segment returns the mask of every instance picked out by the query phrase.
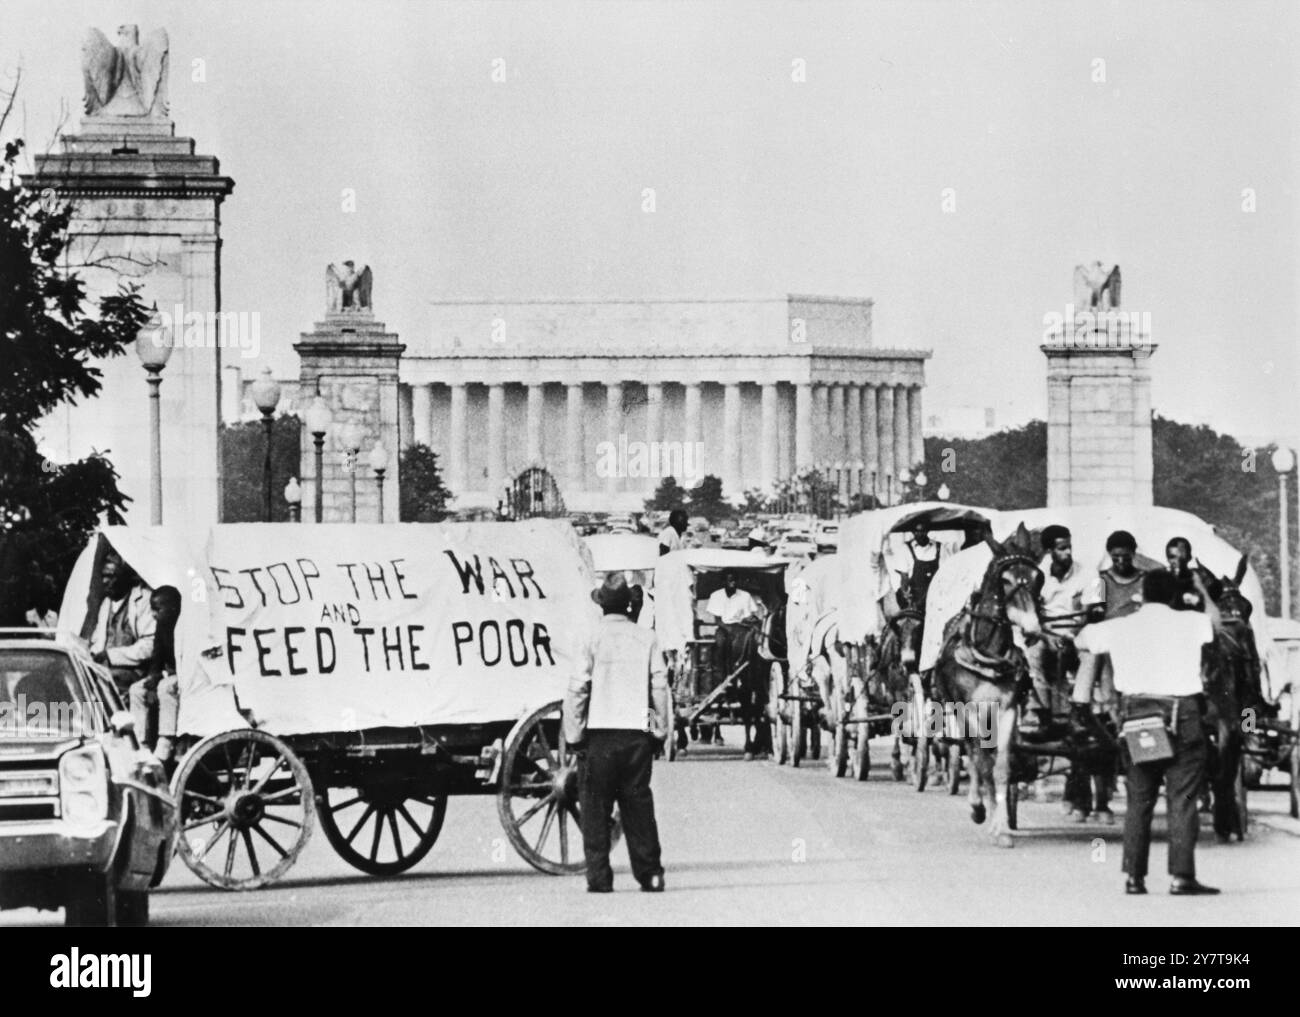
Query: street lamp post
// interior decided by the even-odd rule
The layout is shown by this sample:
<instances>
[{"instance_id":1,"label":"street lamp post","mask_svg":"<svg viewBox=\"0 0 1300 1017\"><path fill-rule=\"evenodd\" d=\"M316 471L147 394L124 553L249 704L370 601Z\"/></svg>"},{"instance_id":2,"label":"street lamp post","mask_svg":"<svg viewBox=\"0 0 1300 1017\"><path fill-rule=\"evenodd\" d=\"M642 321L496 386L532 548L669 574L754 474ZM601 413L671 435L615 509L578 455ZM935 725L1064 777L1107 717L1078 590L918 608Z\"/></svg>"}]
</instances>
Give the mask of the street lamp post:
<instances>
[{"instance_id":1,"label":"street lamp post","mask_svg":"<svg viewBox=\"0 0 1300 1017\"><path fill-rule=\"evenodd\" d=\"M137 334L135 345L136 351L147 374L147 382L150 388L150 405L151 523L160 526L163 520L162 503L160 396L161 373L172 353L171 330L163 326L155 305L152 315Z\"/></svg>"},{"instance_id":2,"label":"street lamp post","mask_svg":"<svg viewBox=\"0 0 1300 1017\"><path fill-rule=\"evenodd\" d=\"M377 442L368 455L368 462L375 474L378 493L378 522L384 522L384 477L387 466L387 452L381 442Z\"/></svg>"},{"instance_id":3,"label":"street lamp post","mask_svg":"<svg viewBox=\"0 0 1300 1017\"><path fill-rule=\"evenodd\" d=\"M1279 580L1281 600L1281 618L1291 619L1288 490L1289 478L1296 465L1295 454L1288 448L1278 447L1272 455L1272 463L1278 475L1279 485Z\"/></svg>"},{"instance_id":4,"label":"street lamp post","mask_svg":"<svg viewBox=\"0 0 1300 1017\"><path fill-rule=\"evenodd\" d=\"M318 393L308 408L305 415L307 427L314 439L315 497L314 516L316 524L323 522L323 453L325 436L332 424L332 413L327 402Z\"/></svg>"},{"instance_id":5,"label":"street lamp post","mask_svg":"<svg viewBox=\"0 0 1300 1017\"><path fill-rule=\"evenodd\" d=\"M262 414L265 437L265 451L263 477L264 522L271 522L273 514L272 487L272 475L273 415L279 403L281 392L279 384L274 380L270 368L266 367L262 370L258 379L250 388L250 393L253 403Z\"/></svg>"},{"instance_id":6,"label":"street lamp post","mask_svg":"<svg viewBox=\"0 0 1300 1017\"><path fill-rule=\"evenodd\" d=\"M358 458L363 437L361 427L353 420L344 425L340 433L340 438L347 457L347 466L349 475L350 491L350 521L355 524L357 520L357 480Z\"/></svg>"},{"instance_id":7,"label":"street lamp post","mask_svg":"<svg viewBox=\"0 0 1300 1017\"><path fill-rule=\"evenodd\" d=\"M297 477L292 477L286 486L284 496L289 508L290 522L301 522L301 505L302 497L301 488Z\"/></svg>"}]
</instances>

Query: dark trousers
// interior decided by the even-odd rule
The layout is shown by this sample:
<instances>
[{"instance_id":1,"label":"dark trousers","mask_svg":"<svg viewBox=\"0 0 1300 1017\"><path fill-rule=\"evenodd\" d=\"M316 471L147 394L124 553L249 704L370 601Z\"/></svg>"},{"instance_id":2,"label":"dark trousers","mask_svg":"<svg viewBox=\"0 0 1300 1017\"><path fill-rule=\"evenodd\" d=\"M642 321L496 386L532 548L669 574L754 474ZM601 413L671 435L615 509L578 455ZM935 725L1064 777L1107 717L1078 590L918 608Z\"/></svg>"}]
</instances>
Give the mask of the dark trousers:
<instances>
[{"instance_id":1,"label":"dark trousers","mask_svg":"<svg viewBox=\"0 0 1300 1017\"><path fill-rule=\"evenodd\" d=\"M1145 877L1148 870L1152 820L1162 778L1166 785L1168 808L1168 872L1174 876L1195 877L1194 853L1199 829L1198 794L1205 773L1207 754L1200 702L1194 697L1182 697L1172 701L1131 697L1125 702L1125 716L1133 716L1163 711L1166 717L1174 716L1173 758L1162 762L1127 766L1128 805L1124 829L1123 871L1132 876Z\"/></svg>"},{"instance_id":2,"label":"dark trousers","mask_svg":"<svg viewBox=\"0 0 1300 1017\"><path fill-rule=\"evenodd\" d=\"M614 804L618 805L633 873L638 882L662 874L661 853L651 788L652 761L658 742L647 732L627 730L592 730L588 732L585 760L580 770L580 806L588 886L600 888L612 886L613 873L610 863L610 827Z\"/></svg>"}]
</instances>

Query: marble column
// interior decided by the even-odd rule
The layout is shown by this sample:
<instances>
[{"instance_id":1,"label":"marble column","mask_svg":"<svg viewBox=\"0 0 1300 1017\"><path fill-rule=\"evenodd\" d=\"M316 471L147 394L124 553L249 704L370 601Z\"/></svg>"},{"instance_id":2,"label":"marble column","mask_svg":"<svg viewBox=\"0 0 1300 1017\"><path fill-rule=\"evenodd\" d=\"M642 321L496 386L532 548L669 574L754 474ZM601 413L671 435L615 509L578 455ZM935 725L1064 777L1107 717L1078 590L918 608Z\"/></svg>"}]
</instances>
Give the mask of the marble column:
<instances>
[{"instance_id":1,"label":"marble column","mask_svg":"<svg viewBox=\"0 0 1300 1017\"><path fill-rule=\"evenodd\" d=\"M760 481L762 490L765 495L770 494L778 476L778 396L776 383L763 383L761 388L760 457Z\"/></svg>"},{"instance_id":2,"label":"marble column","mask_svg":"<svg viewBox=\"0 0 1300 1017\"><path fill-rule=\"evenodd\" d=\"M846 457L845 425L846 421L845 386L841 384L829 385L829 435L830 439L828 458L833 463L843 464Z\"/></svg>"},{"instance_id":3,"label":"marble column","mask_svg":"<svg viewBox=\"0 0 1300 1017\"><path fill-rule=\"evenodd\" d=\"M863 458L862 439L862 386L854 384L847 387L846 420L847 456L849 464L849 495L859 494L863 490L862 471L860 462Z\"/></svg>"},{"instance_id":4,"label":"marble column","mask_svg":"<svg viewBox=\"0 0 1300 1017\"><path fill-rule=\"evenodd\" d=\"M827 385L815 383L812 388L813 398L813 457L815 466L822 467L829 458L829 393Z\"/></svg>"},{"instance_id":5,"label":"marble column","mask_svg":"<svg viewBox=\"0 0 1300 1017\"><path fill-rule=\"evenodd\" d=\"M795 387L796 417L795 434L795 463L793 473L800 474L814 466L814 402L811 383L798 383Z\"/></svg>"},{"instance_id":6,"label":"marble column","mask_svg":"<svg viewBox=\"0 0 1300 1017\"><path fill-rule=\"evenodd\" d=\"M653 450L653 443L660 443L664 442L663 427L663 386L658 381L646 384L646 442L651 444Z\"/></svg>"},{"instance_id":7,"label":"marble column","mask_svg":"<svg viewBox=\"0 0 1300 1017\"><path fill-rule=\"evenodd\" d=\"M543 460L543 422L544 386L540 383L532 383L528 385L527 408L527 427L526 448L529 467L541 465Z\"/></svg>"},{"instance_id":8,"label":"marble column","mask_svg":"<svg viewBox=\"0 0 1300 1017\"><path fill-rule=\"evenodd\" d=\"M453 494L463 495L468 492L467 419L468 410L467 389L465 383L455 383L450 386L450 399L448 463L451 490Z\"/></svg>"},{"instance_id":9,"label":"marble column","mask_svg":"<svg viewBox=\"0 0 1300 1017\"><path fill-rule=\"evenodd\" d=\"M506 466L505 429L505 398L504 385L498 382L488 385L488 447L487 464L489 505L495 505L503 496Z\"/></svg>"},{"instance_id":10,"label":"marble column","mask_svg":"<svg viewBox=\"0 0 1300 1017\"><path fill-rule=\"evenodd\" d=\"M701 410L702 394L700 384L696 382L684 383L684 410L683 461L685 461L687 444L693 449L700 448L701 436ZM717 453L716 444L704 449L704 455L695 457L695 471L698 476L691 483L698 483L698 479L706 474L716 472L717 468L714 459ZM693 485L682 478L677 478L682 486L688 487Z\"/></svg>"},{"instance_id":11,"label":"marble column","mask_svg":"<svg viewBox=\"0 0 1300 1017\"><path fill-rule=\"evenodd\" d=\"M613 382L606 386L606 440L612 443L614 449L618 449L623 420L623 387L621 382ZM605 490L607 495L614 496L621 490L618 468L609 470L610 475L605 478Z\"/></svg>"},{"instance_id":12,"label":"marble column","mask_svg":"<svg viewBox=\"0 0 1300 1017\"><path fill-rule=\"evenodd\" d=\"M414 388L419 386L412 386L399 384L397 391L397 446L399 450L405 449L415 442L413 422L414 416ZM380 440L385 437L381 426Z\"/></svg>"},{"instance_id":13,"label":"marble column","mask_svg":"<svg viewBox=\"0 0 1300 1017\"><path fill-rule=\"evenodd\" d=\"M584 448L583 419L583 385L579 383L568 383L566 387L566 447L568 487L570 496L586 490L585 467L587 460Z\"/></svg>"},{"instance_id":14,"label":"marble column","mask_svg":"<svg viewBox=\"0 0 1300 1017\"><path fill-rule=\"evenodd\" d=\"M432 446L432 384L413 384L412 389L412 437L414 443Z\"/></svg>"},{"instance_id":15,"label":"marble column","mask_svg":"<svg viewBox=\"0 0 1300 1017\"><path fill-rule=\"evenodd\" d=\"M897 476L895 459L894 434L895 411L894 406L894 389L892 385L882 385L879 390L878 423L878 434L880 473L878 477L878 489L882 498L889 504L893 504L897 496Z\"/></svg>"},{"instance_id":16,"label":"marble column","mask_svg":"<svg viewBox=\"0 0 1300 1017\"><path fill-rule=\"evenodd\" d=\"M906 386L895 386L894 410L895 474L896 478L911 470L913 464L910 460L911 445L910 434L910 423L908 403L908 390Z\"/></svg>"},{"instance_id":17,"label":"marble column","mask_svg":"<svg viewBox=\"0 0 1300 1017\"><path fill-rule=\"evenodd\" d=\"M722 482L724 498L731 499L740 495L742 482L739 464L741 433L741 401L739 384L732 382L724 385L723 462Z\"/></svg>"},{"instance_id":18,"label":"marble column","mask_svg":"<svg viewBox=\"0 0 1300 1017\"><path fill-rule=\"evenodd\" d=\"M881 471L879 433L878 398L879 389L877 385L869 384L864 386L862 395L863 411L863 419L862 423L865 467L863 485L865 494L881 497L883 471Z\"/></svg>"},{"instance_id":19,"label":"marble column","mask_svg":"<svg viewBox=\"0 0 1300 1017\"><path fill-rule=\"evenodd\" d=\"M920 385L913 385L908 388L909 428L911 443L911 452L910 457L913 464L923 463L925 459L922 407L922 390Z\"/></svg>"}]
</instances>

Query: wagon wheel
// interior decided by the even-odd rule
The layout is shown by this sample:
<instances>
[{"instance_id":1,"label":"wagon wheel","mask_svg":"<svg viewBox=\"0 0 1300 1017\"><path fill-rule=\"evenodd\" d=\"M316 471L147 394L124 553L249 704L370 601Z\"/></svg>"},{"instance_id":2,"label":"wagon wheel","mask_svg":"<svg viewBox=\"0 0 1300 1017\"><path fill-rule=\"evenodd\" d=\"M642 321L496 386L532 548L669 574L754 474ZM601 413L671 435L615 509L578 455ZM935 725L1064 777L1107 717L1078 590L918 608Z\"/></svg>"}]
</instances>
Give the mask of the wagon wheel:
<instances>
[{"instance_id":1,"label":"wagon wheel","mask_svg":"<svg viewBox=\"0 0 1300 1017\"><path fill-rule=\"evenodd\" d=\"M947 754L948 762L947 789L950 795L957 795L959 791L962 769L962 750L960 742L953 741L948 744Z\"/></svg>"},{"instance_id":2,"label":"wagon wheel","mask_svg":"<svg viewBox=\"0 0 1300 1017\"><path fill-rule=\"evenodd\" d=\"M929 719L927 713L928 702L918 689L914 694L913 699L916 728L909 765L911 780L916 791L922 792L926 789L928 778L929 755L928 728Z\"/></svg>"},{"instance_id":3,"label":"wagon wheel","mask_svg":"<svg viewBox=\"0 0 1300 1017\"><path fill-rule=\"evenodd\" d=\"M446 815L447 796L429 794L424 788L404 782L375 782L358 788L327 788L320 795L318 817L325 836L340 858L359 870L372 875L394 875L405 871L424 859L438 838Z\"/></svg>"},{"instance_id":4,"label":"wagon wheel","mask_svg":"<svg viewBox=\"0 0 1300 1017\"><path fill-rule=\"evenodd\" d=\"M799 767L805 755L805 736L803 720L803 702L799 699L789 700L791 721L789 733L790 753L790 763L792 767Z\"/></svg>"},{"instance_id":5,"label":"wagon wheel","mask_svg":"<svg viewBox=\"0 0 1300 1017\"><path fill-rule=\"evenodd\" d=\"M815 717L811 723L805 723L805 727L809 732L809 742L810 740L809 752L810 758L815 761L819 760L821 756L821 745L822 739L821 730L821 726L817 719Z\"/></svg>"},{"instance_id":6,"label":"wagon wheel","mask_svg":"<svg viewBox=\"0 0 1300 1017\"><path fill-rule=\"evenodd\" d=\"M834 777L839 778L844 777L848 770L849 752L848 740L849 736L849 726L845 718L841 718L833 730L831 744L832 750L828 755L828 768Z\"/></svg>"},{"instance_id":7,"label":"wagon wheel","mask_svg":"<svg viewBox=\"0 0 1300 1017\"><path fill-rule=\"evenodd\" d=\"M1013 776L1003 790L1005 795L1006 805L1007 826L1009 830L1015 831L1018 827L1018 800L1019 794L1018 783Z\"/></svg>"},{"instance_id":8,"label":"wagon wheel","mask_svg":"<svg viewBox=\"0 0 1300 1017\"><path fill-rule=\"evenodd\" d=\"M561 722L561 703L557 701L542 707L517 724L507 743L497 797L498 815L508 839L524 860L539 870L551 874L580 874L586 870L581 834L577 759L568 747ZM611 845L621 836L621 824L616 816L611 827Z\"/></svg>"},{"instance_id":9,"label":"wagon wheel","mask_svg":"<svg viewBox=\"0 0 1300 1017\"><path fill-rule=\"evenodd\" d=\"M788 734L782 715L783 708L789 710L788 702L781 698L785 693L783 672L780 663L773 662L770 673L770 689L769 702L773 752L778 765L783 765L789 760L789 749Z\"/></svg>"},{"instance_id":10,"label":"wagon wheel","mask_svg":"<svg viewBox=\"0 0 1300 1017\"><path fill-rule=\"evenodd\" d=\"M310 776L301 761L282 741L265 732L251 729L226 732L200 740L182 761L172 782L172 792L178 803L180 830L177 847L186 865L206 883L228 890L252 890L275 882L292 866L309 840L316 811ZM275 862L268 870L261 865L268 857Z\"/></svg>"}]
</instances>

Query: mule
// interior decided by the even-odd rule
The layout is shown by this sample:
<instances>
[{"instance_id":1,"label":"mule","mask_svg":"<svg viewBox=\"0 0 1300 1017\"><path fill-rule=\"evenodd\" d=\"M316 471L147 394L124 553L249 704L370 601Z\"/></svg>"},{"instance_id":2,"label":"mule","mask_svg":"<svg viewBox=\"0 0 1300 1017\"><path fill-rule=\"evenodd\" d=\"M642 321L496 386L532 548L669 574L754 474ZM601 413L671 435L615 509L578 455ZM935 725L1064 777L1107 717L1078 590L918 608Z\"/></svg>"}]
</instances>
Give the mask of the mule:
<instances>
[{"instance_id":1,"label":"mule","mask_svg":"<svg viewBox=\"0 0 1300 1017\"><path fill-rule=\"evenodd\" d=\"M1022 524L1005 545L985 537L993 555L972 602L945 629L945 640L931 677L934 698L990 713L996 738L991 748L980 735L966 738L972 766L969 797L972 820L979 825L986 820L985 792L994 806L989 836L999 847L1013 847L1008 811L1012 746L1016 733L1018 708L1028 685L1028 674L1023 655L1014 642L1013 627L1033 638L1041 633L1040 598L1043 579L1028 531Z\"/></svg>"}]
</instances>

